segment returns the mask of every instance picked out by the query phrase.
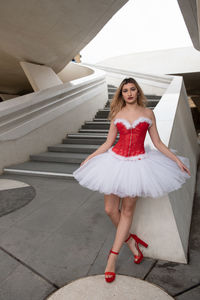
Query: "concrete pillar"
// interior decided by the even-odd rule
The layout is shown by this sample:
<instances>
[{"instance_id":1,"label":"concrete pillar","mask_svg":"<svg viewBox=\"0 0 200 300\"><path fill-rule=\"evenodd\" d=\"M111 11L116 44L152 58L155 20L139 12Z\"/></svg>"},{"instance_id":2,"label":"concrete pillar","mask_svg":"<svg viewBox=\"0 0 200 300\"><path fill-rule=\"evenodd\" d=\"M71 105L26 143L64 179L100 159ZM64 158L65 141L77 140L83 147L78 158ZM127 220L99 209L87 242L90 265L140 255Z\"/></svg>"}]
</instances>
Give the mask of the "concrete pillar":
<instances>
[{"instance_id":1,"label":"concrete pillar","mask_svg":"<svg viewBox=\"0 0 200 300\"><path fill-rule=\"evenodd\" d=\"M24 71L32 87L35 92L38 91L46 89L54 86L59 85L63 83L57 75L53 70L52 68L42 65L35 64L27 62L20 62L20 64Z\"/></svg>"}]
</instances>

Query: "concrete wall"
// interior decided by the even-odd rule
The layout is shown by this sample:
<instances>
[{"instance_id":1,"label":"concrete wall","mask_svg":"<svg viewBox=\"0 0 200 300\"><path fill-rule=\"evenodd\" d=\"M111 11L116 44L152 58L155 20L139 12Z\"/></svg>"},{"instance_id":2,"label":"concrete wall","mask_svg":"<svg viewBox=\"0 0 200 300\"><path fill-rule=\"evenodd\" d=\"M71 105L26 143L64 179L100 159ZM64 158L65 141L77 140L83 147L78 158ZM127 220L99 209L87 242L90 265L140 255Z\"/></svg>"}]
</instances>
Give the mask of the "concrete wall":
<instances>
[{"instance_id":1,"label":"concrete wall","mask_svg":"<svg viewBox=\"0 0 200 300\"><path fill-rule=\"evenodd\" d=\"M66 134L76 132L86 120L92 120L98 109L103 108L108 98L106 81L104 72L96 70L90 70L94 73L88 76L35 93L7 101L0 106L0 173L2 173L3 167L9 166L13 164L23 162L28 160L30 154L36 154L47 150L47 147L62 142L62 139L66 137Z\"/></svg>"},{"instance_id":2,"label":"concrete wall","mask_svg":"<svg viewBox=\"0 0 200 300\"><path fill-rule=\"evenodd\" d=\"M81 65L81 63L77 64L77 63L70 62L67 66L65 66L63 70L57 74L58 76L64 83L67 82L80 78L93 74L93 70L91 68L87 68L85 65Z\"/></svg>"},{"instance_id":3,"label":"concrete wall","mask_svg":"<svg viewBox=\"0 0 200 300\"><path fill-rule=\"evenodd\" d=\"M47 151L47 147L55 144L62 143L62 139L66 137L66 134L73 133L77 132L83 123L84 124L85 120L92 120L95 114L98 109L102 108L107 100L106 83L105 86L105 91L101 92L98 96L88 98L88 100L81 104L68 111L61 116L50 122L15 140L0 142L0 175L2 172L4 167L29 160L29 155L36 154L42 152Z\"/></svg>"},{"instance_id":4,"label":"concrete wall","mask_svg":"<svg viewBox=\"0 0 200 300\"><path fill-rule=\"evenodd\" d=\"M191 178L179 189L168 194L168 196L156 198L157 199L140 197L137 203L132 226L132 231L135 232L150 244L149 248L144 250L144 254L149 257L183 263L187 263L187 253L194 194L196 182L196 169L199 153L199 148L197 142L197 137L183 82L181 77L175 77L173 81L154 110L156 118L158 131L161 139L167 147L177 150L176 155L188 157L190 161ZM145 146L149 145L154 148L153 144L148 133L145 142Z\"/></svg>"}]
</instances>

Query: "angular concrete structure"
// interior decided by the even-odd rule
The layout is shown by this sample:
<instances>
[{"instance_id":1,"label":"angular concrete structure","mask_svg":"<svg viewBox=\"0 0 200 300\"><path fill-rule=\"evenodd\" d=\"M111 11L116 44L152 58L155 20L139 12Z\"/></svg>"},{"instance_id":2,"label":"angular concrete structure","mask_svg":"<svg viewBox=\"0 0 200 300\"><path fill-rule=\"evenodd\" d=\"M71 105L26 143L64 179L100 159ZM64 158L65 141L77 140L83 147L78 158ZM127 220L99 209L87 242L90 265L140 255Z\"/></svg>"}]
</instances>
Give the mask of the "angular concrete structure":
<instances>
[{"instance_id":1,"label":"angular concrete structure","mask_svg":"<svg viewBox=\"0 0 200 300\"><path fill-rule=\"evenodd\" d=\"M178 0L178 3L184 19L186 25L191 38L194 46L197 50L200 50L200 1L198 0Z\"/></svg>"},{"instance_id":2,"label":"angular concrete structure","mask_svg":"<svg viewBox=\"0 0 200 300\"><path fill-rule=\"evenodd\" d=\"M44 65L50 67L57 73L62 70L83 47L95 36L108 21L128 0L123 0L107 1L103 0L99 1L96 0L92 1L68 1L64 0L56 1L52 0L44 1L29 0L15 1L12 0L8 1L1 1L0 20L0 33L1 37L0 54L0 93L9 94L17 94L23 91L32 91L31 87L19 63L20 61L24 61Z\"/></svg>"}]
</instances>

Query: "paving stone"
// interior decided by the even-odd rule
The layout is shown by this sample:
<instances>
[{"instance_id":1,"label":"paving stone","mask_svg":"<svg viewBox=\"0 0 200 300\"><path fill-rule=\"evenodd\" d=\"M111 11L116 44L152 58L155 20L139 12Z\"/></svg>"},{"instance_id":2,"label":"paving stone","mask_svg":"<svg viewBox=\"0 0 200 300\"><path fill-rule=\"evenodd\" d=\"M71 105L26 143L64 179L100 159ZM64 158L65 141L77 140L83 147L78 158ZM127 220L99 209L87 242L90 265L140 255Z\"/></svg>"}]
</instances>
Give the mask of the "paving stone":
<instances>
[{"instance_id":1,"label":"paving stone","mask_svg":"<svg viewBox=\"0 0 200 300\"><path fill-rule=\"evenodd\" d=\"M35 211L30 215L24 218L21 222L17 224L17 227L22 228L27 228L25 229L44 231L50 233L54 232L58 228L65 222L67 218L71 216L81 205L83 205L94 192L89 193L84 191L85 190L80 191L79 189L75 189L71 191L70 189L66 187L65 190L59 192L56 198L51 199L40 206L38 210ZM81 196L79 195L81 191Z\"/></svg>"},{"instance_id":2,"label":"paving stone","mask_svg":"<svg viewBox=\"0 0 200 300\"><path fill-rule=\"evenodd\" d=\"M159 261L153 269L150 274L147 278L147 281L154 283L162 287L172 295L176 296L175 295L180 292L191 287L200 282L200 257L199 253L195 252L196 253L192 253L192 257L193 261L188 265L180 264L172 262L163 261Z\"/></svg>"},{"instance_id":3,"label":"paving stone","mask_svg":"<svg viewBox=\"0 0 200 300\"><path fill-rule=\"evenodd\" d=\"M60 193L57 194L58 190L51 185L51 192L55 192L51 200L51 195L46 194L46 197L49 197L49 201L45 201L44 205L38 205L38 209L34 211L27 216L20 220L12 226L5 233L0 236L0 245L9 252L10 252L17 257L24 260L35 252L39 245L43 244L46 239L63 223L66 221L68 215L70 216L77 210L79 206L87 200L88 196L93 194L93 192L89 193L84 188L80 187L76 183L77 187L76 190L73 186L69 187L65 186L60 189ZM56 194L58 199L54 199ZM43 188L47 188L44 185ZM80 192L82 193L80 198ZM60 202L58 206L59 200Z\"/></svg>"},{"instance_id":4,"label":"paving stone","mask_svg":"<svg viewBox=\"0 0 200 300\"><path fill-rule=\"evenodd\" d=\"M44 232L40 231L24 229L21 229L13 226L9 231L0 236L0 246L7 251L17 257L17 258L25 261L26 257L30 256L30 255L34 254L39 245L46 240L49 235L49 233Z\"/></svg>"},{"instance_id":5,"label":"paving stone","mask_svg":"<svg viewBox=\"0 0 200 300\"><path fill-rule=\"evenodd\" d=\"M94 192L80 186L75 182L68 180L50 179L44 178L32 177L27 177L26 182L30 184L35 188L36 192L36 196L33 201L32 201L27 205L16 211L11 214L4 216L0 218L0 231L4 228L8 231L9 227L20 223L23 219L28 221L28 218L35 212L40 211L40 209L52 201L56 206L58 198L60 202L61 201L66 201L66 207L69 207L70 203L72 204L80 203L86 199L89 195ZM20 178L25 181L25 177L19 175L14 178ZM4 179L5 178L13 177L10 175L4 175ZM41 230L42 225L39 229ZM38 222L38 226L40 225Z\"/></svg>"},{"instance_id":6,"label":"paving stone","mask_svg":"<svg viewBox=\"0 0 200 300\"><path fill-rule=\"evenodd\" d=\"M19 265L19 263L14 259L6 253L4 252L0 249L0 283L8 277Z\"/></svg>"},{"instance_id":7,"label":"paving stone","mask_svg":"<svg viewBox=\"0 0 200 300\"><path fill-rule=\"evenodd\" d=\"M6 279L1 282L0 287L0 300L29 300L27 299L36 300L43 299L56 290L56 288L39 276L28 269L24 266L23 265L19 265Z\"/></svg>"},{"instance_id":8,"label":"paving stone","mask_svg":"<svg viewBox=\"0 0 200 300\"><path fill-rule=\"evenodd\" d=\"M174 298L177 300L199 300L200 298L200 286L197 287L192 289Z\"/></svg>"},{"instance_id":9,"label":"paving stone","mask_svg":"<svg viewBox=\"0 0 200 300\"><path fill-rule=\"evenodd\" d=\"M25 186L27 187L16 188L4 190L0 190L0 217L7 214L12 212L26 205L32 200L33 200L36 194L35 190L34 188L30 186Z\"/></svg>"},{"instance_id":10,"label":"paving stone","mask_svg":"<svg viewBox=\"0 0 200 300\"><path fill-rule=\"evenodd\" d=\"M10 178L23 181L32 186L36 189L36 197L29 204L14 212L0 218L0 243L9 251L52 282L62 286L74 279L89 275L104 273L108 253L112 245L115 232L114 226L104 212L104 205L103 196L80 186L77 182L70 180L21 176L17 175L3 175L3 178ZM121 250L118 258L116 270L117 274L123 274L142 278L153 268L149 275L146 280L154 283L165 289L169 294L174 295L183 292L175 299L184 300L189 296L188 300L194 300L199 291L198 287L185 292L185 290L199 284L200 258L199 254L200 244L200 218L199 209L200 203L198 182L192 221L189 254L189 265L160 261L153 267L154 260L145 258L140 265L133 264L133 255L125 244ZM5 284L1 284L1 300L26 299L42 300L55 289L46 281L19 263L19 266L3 253L0 257L0 267L5 273L3 277ZM10 290L13 281L17 283ZM54 213L54 204L60 208L56 208ZM50 216L48 218L48 204ZM36 295L31 294L36 290Z\"/></svg>"},{"instance_id":11,"label":"paving stone","mask_svg":"<svg viewBox=\"0 0 200 300\"><path fill-rule=\"evenodd\" d=\"M144 258L142 262L138 265L134 263L134 259L132 253L126 244L124 244L118 256L116 268L116 273L119 274L127 275L132 276L139 278L144 278L144 277L150 269L154 263L156 261L148 258ZM99 253L94 263L91 267L87 275L91 275L102 274L105 272L105 268L109 251L111 248L114 240L115 234L115 229L112 229Z\"/></svg>"},{"instance_id":12,"label":"paving stone","mask_svg":"<svg viewBox=\"0 0 200 300\"><path fill-rule=\"evenodd\" d=\"M189 264L182 264L164 261L159 261L153 269L147 278L148 281L155 283L167 290L170 294L175 296L177 294L192 287L200 282L200 229L200 193L195 193L191 226L191 230L189 244ZM197 188L200 184L200 175L198 172L197 183Z\"/></svg>"},{"instance_id":13,"label":"paving stone","mask_svg":"<svg viewBox=\"0 0 200 300\"><path fill-rule=\"evenodd\" d=\"M27 259L27 263L44 275L60 286L72 280L86 275L91 265L95 259L109 231L113 226L104 211L104 203L102 198L96 193L70 216L66 218L66 220L59 229L46 240L44 244L40 244L36 252Z\"/></svg>"}]
</instances>

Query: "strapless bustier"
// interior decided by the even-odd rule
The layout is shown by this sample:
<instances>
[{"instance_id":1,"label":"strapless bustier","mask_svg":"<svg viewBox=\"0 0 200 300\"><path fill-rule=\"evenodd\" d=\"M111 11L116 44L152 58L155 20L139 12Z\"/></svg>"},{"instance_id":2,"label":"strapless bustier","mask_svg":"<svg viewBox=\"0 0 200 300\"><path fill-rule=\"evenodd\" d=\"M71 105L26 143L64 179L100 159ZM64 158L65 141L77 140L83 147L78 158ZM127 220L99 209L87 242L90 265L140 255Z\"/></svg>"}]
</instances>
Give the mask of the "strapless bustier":
<instances>
[{"instance_id":1,"label":"strapless bustier","mask_svg":"<svg viewBox=\"0 0 200 300\"><path fill-rule=\"evenodd\" d=\"M146 155L144 155L145 153L144 142L148 128L152 125L152 123L151 119L145 117L141 117L137 119L131 124L125 119L118 118L114 120L114 124L116 125L120 135L118 142L112 147L109 149L113 154L113 152L118 156L120 156L124 158L133 158L137 156L142 157Z\"/></svg>"}]
</instances>

